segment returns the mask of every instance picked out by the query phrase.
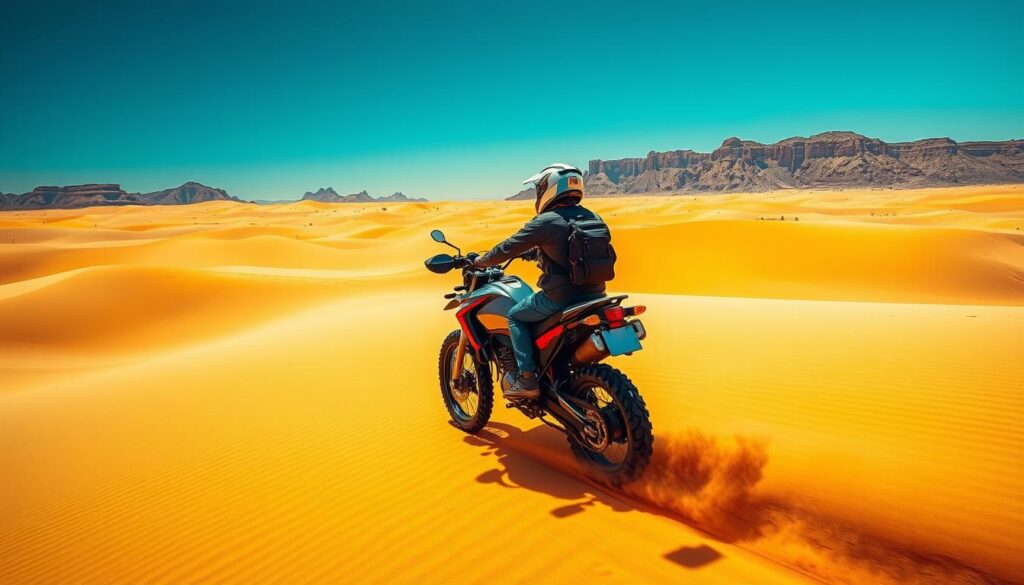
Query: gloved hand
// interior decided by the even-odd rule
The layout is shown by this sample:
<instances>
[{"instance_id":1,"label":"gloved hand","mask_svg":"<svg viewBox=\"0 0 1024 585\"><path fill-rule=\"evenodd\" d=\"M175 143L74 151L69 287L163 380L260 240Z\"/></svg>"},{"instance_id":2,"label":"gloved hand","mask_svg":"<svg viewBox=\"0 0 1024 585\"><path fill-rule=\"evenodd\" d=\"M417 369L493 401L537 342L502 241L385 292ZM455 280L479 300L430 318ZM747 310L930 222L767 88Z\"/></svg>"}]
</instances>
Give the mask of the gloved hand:
<instances>
[{"instance_id":1,"label":"gloved hand","mask_svg":"<svg viewBox=\"0 0 1024 585\"><path fill-rule=\"evenodd\" d=\"M537 248L533 248L528 251L520 255L520 258L527 261L536 261L539 256L539 252Z\"/></svg>"},{"instance_id":2,"label":"gloved hand","mask_svg":"<svg viewBox=\"0 0 1024 585\"><path fill-rule=\"evenodd\" d=\"M466 254L466 258L469 262L470 267L476 268L480 268L476 263L480 256L477 252L470 252Z\"/></svg>"}]
</instances>

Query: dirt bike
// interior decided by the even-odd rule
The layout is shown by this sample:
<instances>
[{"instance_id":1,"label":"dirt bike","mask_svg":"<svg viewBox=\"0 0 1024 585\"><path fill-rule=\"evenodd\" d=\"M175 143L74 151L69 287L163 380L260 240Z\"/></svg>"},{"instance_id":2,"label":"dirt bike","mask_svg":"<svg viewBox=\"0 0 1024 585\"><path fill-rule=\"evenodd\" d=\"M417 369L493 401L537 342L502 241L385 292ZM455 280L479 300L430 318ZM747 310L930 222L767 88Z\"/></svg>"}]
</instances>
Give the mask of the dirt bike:
<instances>
[{"instance_id":1,"label":"dirt bike","mask_svg":"<svg viewBox=\"0 0 1024 585\"><path fill-rule=\"evenodd\" d=\"M634 480L644 472L652 453L653 437L649 414L641 394L625 374L601 361L608 357L638 352L647 333L637 316L647 309L643 306L623 307L626 295L599 297L568 306L544 321L531 325L541 393L539 400L523 399L507 403L532 419L537 418L566 435L572 453L595 478L616 485ZM456 249L456 255L438 254L424 261L427 269L440 275L461 268L463 281L444 297L449 300L445 310L457 309L455 315L460 328L451 332L441 344L438 367L441 393L453 426L473 435L486 425L494 407L493 380L506 384L504 373L518 372L508 326L508 311L518 302L534 292L521 278L504 274L513 257L501 267L475 268L472 253L464 257L458 247L448 242L440 230L431 231L432 239ZM535 250L519 258L536 260Z\"/></svg>"}]
</instances>

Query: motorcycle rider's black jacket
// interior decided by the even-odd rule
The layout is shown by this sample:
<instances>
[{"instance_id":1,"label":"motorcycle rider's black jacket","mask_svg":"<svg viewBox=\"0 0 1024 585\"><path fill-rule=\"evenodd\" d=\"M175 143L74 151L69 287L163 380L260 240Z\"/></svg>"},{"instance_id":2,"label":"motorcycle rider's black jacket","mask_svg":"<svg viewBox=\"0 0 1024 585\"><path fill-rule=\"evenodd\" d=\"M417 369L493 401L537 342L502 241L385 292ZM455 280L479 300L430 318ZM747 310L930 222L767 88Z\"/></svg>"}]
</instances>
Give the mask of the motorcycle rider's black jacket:
<instances>
[{"instance_id":1,"label":"motorcycle rider's black jacket","mask_svg":"<svg viewBox=\"0 0 1024 585\"><path fill-rule=\"evenodd\" d=\"M581 286L572 284L569 276L568 239L570 230L568 219L601 219L597 214L577 204L557 206L537 215L521 229L475 261L478 266L496 266L536 248L539 252L538 259L542 273L537 284L550 299L566 305L600 296L605 292L605 284Z\"/></svg>"}]
</instances>

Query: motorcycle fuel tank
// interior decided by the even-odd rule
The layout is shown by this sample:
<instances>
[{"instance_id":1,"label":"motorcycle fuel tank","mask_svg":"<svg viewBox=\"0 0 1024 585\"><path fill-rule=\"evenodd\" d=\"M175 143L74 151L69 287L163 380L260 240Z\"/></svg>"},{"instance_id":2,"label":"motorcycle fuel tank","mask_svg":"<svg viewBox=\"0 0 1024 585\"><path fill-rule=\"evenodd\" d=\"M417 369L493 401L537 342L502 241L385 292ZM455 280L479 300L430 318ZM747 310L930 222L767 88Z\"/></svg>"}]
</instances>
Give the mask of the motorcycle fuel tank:
<instances>
[{"instance_id":1,"label":"motorcycle fuel tank","mask_svg":"<svg viewBox=\"0 0 1024 585\"><path fill-rule=\"evenodd\" d=\"M489 333L508 335L508 311L518 302L530 296L533 292L530 286L517 276L507 276L498 281L487 284L469 296L474 297L494 296L485 303L476 314L477 320Z\"/></svg>"}]
</instances>

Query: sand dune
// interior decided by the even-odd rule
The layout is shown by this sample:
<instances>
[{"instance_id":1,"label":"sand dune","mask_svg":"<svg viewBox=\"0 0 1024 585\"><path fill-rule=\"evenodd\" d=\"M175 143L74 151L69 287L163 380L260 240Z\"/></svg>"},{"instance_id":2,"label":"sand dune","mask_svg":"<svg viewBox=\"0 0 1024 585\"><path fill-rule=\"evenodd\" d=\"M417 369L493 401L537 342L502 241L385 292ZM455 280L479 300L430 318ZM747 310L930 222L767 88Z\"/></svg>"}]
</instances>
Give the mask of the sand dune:
<instances>
[{"instance_id":1,"label":"sand dune","mask_svg":"<svg viewBox=\"0 0 1024 585\"><path fill-rule=\"evenodd\" d=\"M0 213L0 523L0 582L462 582L927 583L1013 583L1024 573L1024 474L1019 464L1024 444L1024 193L1019 186L919 191L807 192L594 200L593 207L612 224L622 263L614 286L648 305L645 351L613 362L631 375L647 399L656 431L655 462L645 479L618 492L592 483L575 467L559 434L502 408L485 432L468 438L447 426L436 383L436 350L455 320L439 308L454 279L422 271L422 258L441 250L425 234L437 226L466 249L482 249L529 218L528 204L516 202L373 205L284 204L263 207L221 202L184 206ZM536 270L520 263L514 271L530 279Z\"/></svg>"},{"instance_id":2,"label":"sand dune","mask_svg":"<svg viewBox=\"0 0 1024 585\"><path fill-rule=\"evenodd\" d=\"M870 224L729 220L687 223L624 231L617 241L624 256L638 259L623 277L621 286L627 290L679 294L705 294L781 298L987 304L1023 304L1024 294L1024 235L995 234L956 228L913 227ZM661 250L665 253L652 254L650 250Z\"/></svg>"}]
</instances>

